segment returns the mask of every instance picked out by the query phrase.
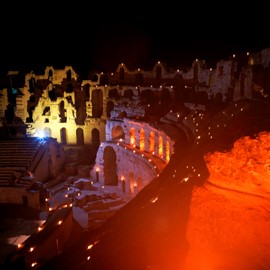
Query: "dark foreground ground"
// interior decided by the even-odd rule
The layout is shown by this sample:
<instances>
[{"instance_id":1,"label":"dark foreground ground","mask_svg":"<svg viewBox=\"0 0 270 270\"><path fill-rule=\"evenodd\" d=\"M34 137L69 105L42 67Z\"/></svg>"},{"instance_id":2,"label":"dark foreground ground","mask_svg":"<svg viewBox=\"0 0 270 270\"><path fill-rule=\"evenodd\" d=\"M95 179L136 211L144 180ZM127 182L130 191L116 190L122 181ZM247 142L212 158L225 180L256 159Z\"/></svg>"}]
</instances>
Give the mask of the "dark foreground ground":
<instances>
[{"instance_id":1,"label":"dark foreground ground","mask_svg":"<svg viewBox=\"0 0 270 270\"><path fill-rule=\"evenodd\" d=\"M30 235L36 231L39 225L40 219L40 211L32 208L20 205L8 204L0 204L0 217L1 215L0 224L0 263L3 261L4 257L16 247L16 243L21 235Z\"/></svg>"}]
</instances>

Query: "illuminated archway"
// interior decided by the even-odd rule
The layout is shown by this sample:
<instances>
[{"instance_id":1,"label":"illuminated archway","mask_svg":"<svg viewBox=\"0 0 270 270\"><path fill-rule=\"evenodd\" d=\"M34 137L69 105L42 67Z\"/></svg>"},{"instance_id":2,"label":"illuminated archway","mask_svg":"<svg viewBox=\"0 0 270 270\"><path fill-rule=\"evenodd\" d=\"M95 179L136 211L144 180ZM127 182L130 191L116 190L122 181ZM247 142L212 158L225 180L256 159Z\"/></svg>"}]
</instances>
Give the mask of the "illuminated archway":
<instances>
[{"instance_id":1,"label":"illuminated archway","mask_svg":"<svg viewBox=\"0 0 270 270\"><path fill-rule=\"evenodd\" d=\"M158 155L161 159L163 156L163 140L162 136L159 136L158 143Z\"/></svg>"},{"instance_id":2,"label":"illuminated archway","mask_svg":"<svg viewBox=\"0 0 270 270\"><path fill-rule=\"evenodd\" d=\"M170 160L170 145L168 140L166 143L166 162L168 163Z\"/></svg>"},{"instance_id":3,"label":"illuminated archway","mask_svg":"<svg viewBox=\"0 0 270 270\"><path fill-rule=\"evenodd\" d=\"M125 137L125 134L122 127L120 126L115 126L112 128L111 135L112 139L115 140L123 139L124 141Z\"/></svg>"},{"instance_id":4,"label":"illuminated archway","mask_svg":"<svg viewBox=\"0 0 270 270\"><path fill-rule=\"evenodd\" d=\"M155 135L153 131L151 131L149 135L149 152L153 154L154 154L155 148Z\"/></svg>"},{"instance_id":5,"label":"illuminated archway","mask_svg":"<svg viewBox=\"0 0 270 270\"><path fill-rule=\"evenodd\" d=\"M139 146L141 151L144 151L145 149L145 134L143 129L140 129L140 135L139 142L140 146Z\"/></svg>"},{"instance_id":6,"label":"illuminated archway","mask_svg":"<svg viewBox=\"0 0 270 270\"><path fill-rule=\"evenodd\" d=\"M131 128L130 131L130 145L134 147L136 147L136 135L135 128Z\"/></svg>"}]
</instances>

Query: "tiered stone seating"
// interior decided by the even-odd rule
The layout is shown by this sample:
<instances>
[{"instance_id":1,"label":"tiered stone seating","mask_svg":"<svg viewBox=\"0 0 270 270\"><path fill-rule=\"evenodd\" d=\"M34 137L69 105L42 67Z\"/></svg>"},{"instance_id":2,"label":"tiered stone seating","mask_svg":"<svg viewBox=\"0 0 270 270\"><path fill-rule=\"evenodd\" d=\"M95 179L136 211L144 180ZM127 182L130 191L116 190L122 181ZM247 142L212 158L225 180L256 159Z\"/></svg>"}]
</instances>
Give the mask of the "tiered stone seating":
<instances>
[{"instance_id":1,"label":"tiered stone seating","mask_svg":"<svg viewBox=\"0 0 270 270\"><path fill-rule=\"evenodd\" d=\"M28 187L31 183L27 177L22 177L16 182L16 175L18 175L18 171L22 175L26 175L42 144L43 143L35 138L26 138L24 139L4 140L0 141L0 186L5 186Z\"/></svg>"},{"instance_id":2,"label":"tiered stone seating","mask_svg":"<svg viewBox=\"0 0 270 270\"><path fill-rule=\"evenodd\" d=\"M10 170L8 169L4 170L6 169L0 169L0 186L10 186L10 180L12 180L13 174L14 173Z\"/></svg>"}]
</instances>

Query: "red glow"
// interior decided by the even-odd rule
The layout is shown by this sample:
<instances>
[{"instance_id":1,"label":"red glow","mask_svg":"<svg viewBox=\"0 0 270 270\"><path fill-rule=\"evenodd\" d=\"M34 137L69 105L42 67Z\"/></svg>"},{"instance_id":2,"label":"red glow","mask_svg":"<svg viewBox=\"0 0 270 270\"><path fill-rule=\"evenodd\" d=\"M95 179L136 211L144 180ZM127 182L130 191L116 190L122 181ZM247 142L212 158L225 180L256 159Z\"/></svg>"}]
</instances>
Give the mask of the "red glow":
<instances>
[{"instance_id":1,"label":"red glow","mask_svg":"<svg viewBox=\"0 0 270 270\"><path fill-rule=\"evenodd\" d=\"M234 147L231 151L224 153L219 152L208 154L205 158L210 173L209 182L202 187L196 187L193 191L187 235L190 247L186 262L186 270L192 270L199 269L204 270L219 269L252 270L261 265L270 265L270 252L269 245L270 241L269 198L270 184L269 163L270 154L269 151L270 133L262 133L256 138L244 137L235 142Z\"/></svg>"}]
</instances>

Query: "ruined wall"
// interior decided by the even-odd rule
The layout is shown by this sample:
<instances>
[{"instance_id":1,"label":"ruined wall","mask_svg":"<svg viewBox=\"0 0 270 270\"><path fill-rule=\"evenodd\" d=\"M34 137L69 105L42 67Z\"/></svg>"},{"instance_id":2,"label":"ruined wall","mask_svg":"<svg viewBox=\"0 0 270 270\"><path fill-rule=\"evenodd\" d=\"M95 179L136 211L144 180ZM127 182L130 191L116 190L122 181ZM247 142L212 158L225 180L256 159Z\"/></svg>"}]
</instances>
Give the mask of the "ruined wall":
<instances>
[{"instance_id":1,"label":"ruined wall","mask_svg":"<svg viewBox=\"0 0 270 270\"><path fill-rule=\"evenodd\" d=\"M163 130L159 130L147 123L126 118L122 120L108 120L106 124L106 141L118 140L121 139L124 144L129 145L142 151L147 152L162 159L167 163L174 151L173 146L174 143L171 139Z\"/></svg>"},{"instance_id":2,"label":"ruined wall","mask_svg":"<svg viewBox=\"0 0 270 270\"><path fill-rule=\"evenodd\" d=\"M7 88L4 88L0 93L0 117L5 117L5 111L8 105L8 99Z\"/></svg>"},{"instance_id":3,"label":"ruined wall","mask_svg":"<svg viewBox=\"0 0 270 270\"><path fill-rule=\"evenodd\" d=\"M39 191L35 190L27 190L22 188L10 187L0 187L0 203L9 203L21 205L26 205L33 208L39 209L40 207L40 195Z\"/></svg>"},{"instance_id":4,"label":"ruined wall","mask_svg":"<svg viewBox=\"0 0 270 270\"><path fill-rule=\"evenodd\" d=\"M120 181L125 181L125 192L131 193L135 193L149 183L152 179L158 175L158 171L154 163L150 161L147 157L131 151L126 149L125 147L119 144L104 142L100 147L97 153L97 156L94 167L90 174L92 179L100 182L104 185L106 185L106 180L104 174L104 170L107 170L104 167L104 161L107 157L104 156L104 150L106 153L106 148L109 147L114 150L113 151L115 159L113 157L110 159L111 163L109 163L113 166L115 162L116 168L115 172L117 176L117 185L121 191L122 189L122 182ZM98 179L96 178L98 173Z\"/></svg>"}]
</instances>

